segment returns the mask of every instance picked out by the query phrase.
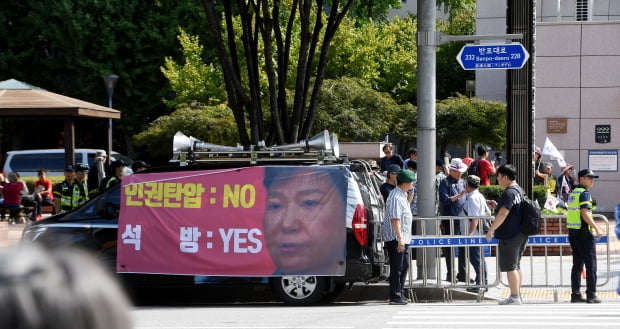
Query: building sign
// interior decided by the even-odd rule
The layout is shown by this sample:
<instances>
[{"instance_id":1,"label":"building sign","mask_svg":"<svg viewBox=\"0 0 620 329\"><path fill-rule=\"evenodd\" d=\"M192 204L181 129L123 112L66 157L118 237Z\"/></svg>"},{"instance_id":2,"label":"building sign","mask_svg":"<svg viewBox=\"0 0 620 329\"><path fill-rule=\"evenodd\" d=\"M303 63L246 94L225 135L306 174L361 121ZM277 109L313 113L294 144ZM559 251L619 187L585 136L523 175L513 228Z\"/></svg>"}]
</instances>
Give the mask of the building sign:
<instances>
[{"instance_id":1,"label":"building sign","mask_svg":"<svg viewBox=\"0 0 620 329\"><path fill-rule=\"evenodd\" d=\"M598 143L610 143L611 139L611 125L595 125L595 142Z\"/></svg>"},{"instance_id":2,"label":"building sign","mask_svg":"<svg viewBox=\"0 0 620 329\"><path fill-rule=\"evenodd\" d=\"M547 119L547 133L567 133L567 119Z\"/></svg>"},{"instance_id":3,"label":"building sign","mask_svg":"<svg viewBox=\"0 0 620 329\"><path fill-rule=\"evenodd\" d=\"M588 150L588 167L597 173L597 171L616 172L618 171L618 150Z\"/></svg>"},{"instance_id":4,"label":"building sign","mask_svg":"<svg viewBox=\"0 0 620 329\"><path fill-rule=\"evenodd\" d=\"M313 275L344 276L346 263L347 183L351 173L342 166L301 167L289 166L266 166L229 169L140 174L123 177L119 218L117 272L192 275L249 276Z\"/></svg>"}]
</instances>

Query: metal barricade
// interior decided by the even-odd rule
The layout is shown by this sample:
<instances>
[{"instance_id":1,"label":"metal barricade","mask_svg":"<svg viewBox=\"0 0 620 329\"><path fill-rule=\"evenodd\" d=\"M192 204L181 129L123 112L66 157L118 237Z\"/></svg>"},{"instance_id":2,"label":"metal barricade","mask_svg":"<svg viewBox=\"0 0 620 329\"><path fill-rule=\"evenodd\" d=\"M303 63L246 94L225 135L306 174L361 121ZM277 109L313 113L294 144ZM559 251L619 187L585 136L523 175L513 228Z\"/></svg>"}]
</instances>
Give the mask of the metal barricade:
<instances>
[{"instance_id":1,"label":"metal barricade","mask_svg":"<svg viewBox=\"0 0 620 329\"><path fill-rule=\"evenodd\" d=\"M422 277L414 281L414 265L410 266L409 279L409 288L425 287L443 288L443 299L446 303L452 300L450 289L455 288L478 288L478 301L482 300L487 289L502 284L509 285L501 280L501 274L496 257L497 239L487 241L484 235L470 236L455 234L455 222L475 218L493 218L493 217L465 216L438 216L429 218L414 217L414 224L420 223L418 227L419 235L414 235L409 245L410 251L420 248L424 249L437 248L434 252L429 253L425 252L419 253L417 261L421 261L425 264L429 255L436 258L435 266L432 277L429 276L429 269L423 266L422 271ZM529 236L524 257L528 257L529 262L529 277L524 274L522 287L551 287L554 291L554 301L557 301L557 287L564 286L570 287L570 267L567 271L563 265L565 256L571 256L565 215L544 215L542 219L540 235ZM475 247L480 248L480 262L481 284L473 284L469 282L460 283L456 277L457 269L455 265L456 251L458 247L463 247L466 266L465 280L469 279L471 275L470 260L469 247ZM602 238L596 241L598 256L603 252L606 258L605 280L596 284L600 286L605 285L609 280L611 271L609 238L607 234ZM453 274L450 281L443 281L442 265L441 248L450 255ZM433 232L439 232L442 221L451 221L449 235L426 235L426 227L431 226ZM483 284L486 280L482 266L485 262L485 258L495 259L493 270L487 266L487 271L489 278L494 271L495 279L487 284ZM605 233L609 232L609 223L606 217L596 213L593 218L605 224ZM478 222L478 231L482 233L482 221ZM564 280L565 272L569 274L568 281ZM543 272L537 264L543 262ZM429 220L433 225L426 225ZM567 262L572 266L572 259ZM559 280L557 273L559 264ZM483 252L487 247L488 253Z\"/></svg>"}]
</instances>

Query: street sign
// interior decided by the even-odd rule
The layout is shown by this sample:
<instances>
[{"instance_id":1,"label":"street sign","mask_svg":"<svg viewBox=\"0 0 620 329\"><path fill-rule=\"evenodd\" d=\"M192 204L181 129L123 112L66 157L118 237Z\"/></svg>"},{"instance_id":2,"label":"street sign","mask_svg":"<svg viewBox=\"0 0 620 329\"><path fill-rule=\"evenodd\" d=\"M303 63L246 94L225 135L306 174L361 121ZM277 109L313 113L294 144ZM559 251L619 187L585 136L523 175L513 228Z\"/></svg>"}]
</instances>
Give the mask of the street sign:
<instances>
[{"instance_id":1,"label":"street sign","mask_svg":"<svg viewBox=\"0 0 620 329\"><path fill-rule=\"evenodd\" d=\"M529 58L529 54L521 43L513 43L511 44L497 44L475 45L465 45L461 50L457 56L457 60L462 67L466 70L508 69L519 69L523 67Z\"/></svg>"}]
</instances>

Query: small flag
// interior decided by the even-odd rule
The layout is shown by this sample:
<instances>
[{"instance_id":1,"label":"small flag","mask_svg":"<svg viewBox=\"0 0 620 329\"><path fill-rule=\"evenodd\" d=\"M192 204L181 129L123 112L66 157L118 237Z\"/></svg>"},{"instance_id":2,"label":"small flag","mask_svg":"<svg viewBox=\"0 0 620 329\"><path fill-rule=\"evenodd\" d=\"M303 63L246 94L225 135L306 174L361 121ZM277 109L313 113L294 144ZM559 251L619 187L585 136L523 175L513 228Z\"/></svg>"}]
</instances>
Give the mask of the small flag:
<instances>
[{"instance_id":1,"label":"small flag","mask_svg":"<svg viewBox=\"0 0 620 329\"><path fill-rule=\"evenodd\" d=\"M542 150L542 154L545 155L549 155L552 159L557 161L559 167L561 168L567 165L564 159L562 154L561 154L547 136L546 140Z\"/></svg>"},{"instance_id":2,"label":"small flag","mask_svg":"<svg viewBox=\"0 0 620 329\"><path fill-rule=\"evenodd\" d=\"M558 201L554 196L549 193L548 192L547 197L544 207L545 208L555 212L556 208L556 207L559 202Z\"/></svg>"}]
</instances>

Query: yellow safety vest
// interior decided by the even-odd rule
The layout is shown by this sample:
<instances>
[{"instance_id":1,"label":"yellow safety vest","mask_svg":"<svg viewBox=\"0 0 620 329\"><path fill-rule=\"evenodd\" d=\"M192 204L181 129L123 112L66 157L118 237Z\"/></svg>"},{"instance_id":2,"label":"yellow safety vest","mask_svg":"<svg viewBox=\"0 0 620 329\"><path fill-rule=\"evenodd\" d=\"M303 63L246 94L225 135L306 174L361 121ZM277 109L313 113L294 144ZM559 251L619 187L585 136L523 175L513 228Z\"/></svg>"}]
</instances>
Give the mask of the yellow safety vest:
<instances>
[{"instance_id":1,"label":"yellow safety vest","mask_svg":"<svg viewBox=\"0 0 620 329\"><path fill-rule=\"evenodd\" d=\"M581 192L582 193L586 191L586 189L582 187L576 187L569 195L567 205L568 209L567 218L567 229L581 229L582 225L581 212L581 206L585 204L590 204L589 213L592 217L592 203L591 199L587 201L581 202L580 201Z\"/></svg>"}]
</instances>

